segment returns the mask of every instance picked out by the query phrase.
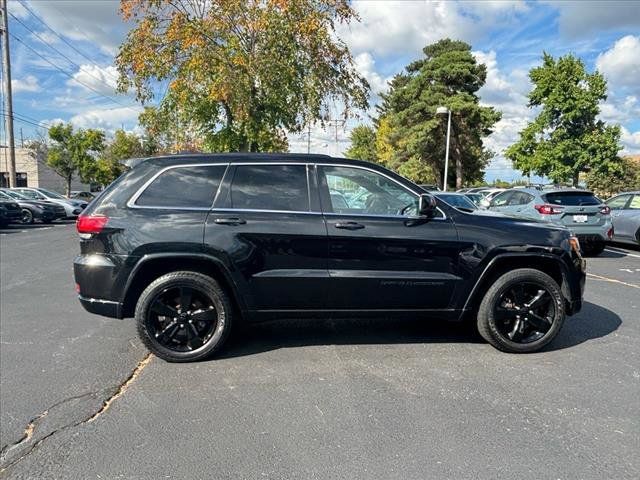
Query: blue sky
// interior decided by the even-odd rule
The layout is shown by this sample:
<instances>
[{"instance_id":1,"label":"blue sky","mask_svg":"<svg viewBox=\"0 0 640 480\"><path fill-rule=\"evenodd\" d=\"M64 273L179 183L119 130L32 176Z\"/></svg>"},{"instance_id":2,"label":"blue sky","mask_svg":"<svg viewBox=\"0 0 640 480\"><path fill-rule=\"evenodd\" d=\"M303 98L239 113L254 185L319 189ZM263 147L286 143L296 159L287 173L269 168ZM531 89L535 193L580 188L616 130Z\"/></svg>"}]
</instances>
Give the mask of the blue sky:
<instances>
[{"instance_id":1,"label":"blue sky","mask_svg":"<svg viewBox=\"0 0 640 480\"><path fill-rule=\"evenodd\" d=\"M423 46L446 37L464 40L471 44L477 58L488 66L487 84L480 92L481 101L503 111L503 118L485 144L498 153L487 170L486 180L519 178L520 174L499 153L516 140L518 132L536 113L526 107L526 95L530 88L527 71L539 63L544 50L556 56L572 52L582 58L589 69L599 69L609 81L609 98L602 106L601 118L622 125L624 152L640 154L640 2L625 1L545 2L511 1L462 2L450 1L377 1L352 2L362 21L339 27L338 33L350 47L359 70L369 81L375 93L386 90L386 81L419 55ZM16 137L19 143L21 127L24 138L36 136L38 124L49 125L57 121L70 121L79 127L102 128L109 134L119 127L135 131L140 108L131 96L115 94L116 73L113 64L114 55L128 28L118 17L118 1L9 1ZM339 143L334 142L335 131L314 127L312 131L312 152L339 154L348 147L348 132L358 121L352 120L338 130ZM306 138L290 136L291 151L307 151ZM0 142L5 143L3 128ZM378 100L374 93L372 103Z\"/></svg>"}]
</instances>

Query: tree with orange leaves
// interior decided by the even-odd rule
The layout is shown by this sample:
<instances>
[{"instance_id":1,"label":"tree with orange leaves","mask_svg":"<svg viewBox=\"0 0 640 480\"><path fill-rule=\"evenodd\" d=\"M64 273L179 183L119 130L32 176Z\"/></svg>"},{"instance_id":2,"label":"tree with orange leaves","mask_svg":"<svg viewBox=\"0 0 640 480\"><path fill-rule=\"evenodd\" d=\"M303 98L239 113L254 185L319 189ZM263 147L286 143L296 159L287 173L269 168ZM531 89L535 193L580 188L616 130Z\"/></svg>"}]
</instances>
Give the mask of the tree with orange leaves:
<instances>
[{"instance_id":1,"label":"tree with orange leaves","mask_svg":"<svg viewBox=\"0 0 640 480\"><path fill-rule=\"evenodd\" d=\"M188 145L215 151L279 151L287 148L285 132L300 132L307 124L328 118L331 103L343 106L345 117L355 110L367 108L369 87L365 79L356 72L351 54L336 32L336 26L358 18L346 0L120 0L122 20L135 24L120 48L116 61L120 74L120 91L134 90L141 102L150 102L159 84L168 83L166 92L157 107L147 107L140 119L151 135L169 137L180 146Z\"/></svg>"}]
</instances>

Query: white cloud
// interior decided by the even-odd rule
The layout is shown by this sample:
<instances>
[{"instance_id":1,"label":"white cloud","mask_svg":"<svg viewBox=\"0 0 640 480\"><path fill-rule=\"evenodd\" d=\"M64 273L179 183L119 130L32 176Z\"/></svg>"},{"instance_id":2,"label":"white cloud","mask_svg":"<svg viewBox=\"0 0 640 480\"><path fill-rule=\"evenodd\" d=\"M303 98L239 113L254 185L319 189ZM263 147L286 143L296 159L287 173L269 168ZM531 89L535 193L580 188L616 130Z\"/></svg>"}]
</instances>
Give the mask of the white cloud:
<instances>
[{"instance_id":1,"label":"white cloud","mask_svg":"<svg viewBox=\"0 0 640 480\"><path fill-rule=\"evenodd\" d=\"M14 1L8 1L7 6L9 13L15 16L20 19L26 19L29 15L28 11L25 8L20 2Z\"/></svg>"},{"instance_id":2,"label":"white cloud","mask_svg":"<svg viewBox=\"0 0 640 480\"><path fill-rule=\"evenodd\" d=\"M614 91L620 89L628 89L635 92L640 96L640 36L627 35L619 39L612 48L598 55L596 62L597 69L604 74L609 83L609 88Z\"/></svg>"},{"instance_id":3,"label":"white cloud","mask_svg":"<svg viewBox=\"0 0 640 480\"><path fill-rule=\"evenodd\" d=\"M130 128L137 123L137 119L142 110L142 107L136 108L120 107L122 108L94 108L75 115L69 121L75 126L81 128L88 128L103 129L108 133L112 133L123 126Z\"/></svg>"},{"instance_id":4,"label":"white cloud","mask_svg":"<svg viewBox=\"0 0 640 480\"><path fill-rule=\"evenodd\" d=\"M59 38L53 33L49 31L43 31L30 34L31 39L37 42L41 42L42 41L50 45L53 45L59 42Z\"/></svg>"},{"instance_id":5,"label":"white cloud","mask_svg":"<svg viewBox=\"0 0 640 480\"><path fill-rule=\"evenodd\" d=\"M559 15L558 22L560 32L565 36L573 38L587 38L595 32L619 28L626 28L640 26L640 3L633 0L623 0L593 1L573 0L575 1L549 1L549 5L558 10Z\"/></svg>"},{"instance_id":6,"label":"white cloud","mask_svg":"<svg viewBox=\"0 0 640 480\"><path fill-rule=\"evenodd\" d=\"M13 79L11 81L13 93L28 92L37 92L41 91L41 87L36 77L32 75L28 75L22 79Z\"/></svg>"},{"instance_id":7,"label":"white cloud","mask_svg":"<svg viewBox=\"0 0 640 480\"><path fill-rule=\"evenodd\" d=\"M80 65L80 69L73 74L73 79L68 80L67 84L71 86L79 86L85 89L96 91L104 95L111 96L116 95L116 90L118 74L117 69L113 66L102 67L95 65L85 65Z\"/></svg>"},{"instance_id":8,"label":"white cloud","mask_svg":"<svg viewBox=\"0 0 640 480\"><path fill-rule=\"evenodd\" d=\"M372 94L375 96L388 90L388 82L391 81L392 77L383 78L380 74L375 71L375 61L370 53L364 52L357 55L354 59L354 61L356 68L360 73L370 84Z\"/></svg>"},{"instance_id":9,"label":"white cloud","mask_svg":"<svg viewBox=\"0 0 640 480\"><path fill-rule=\"evenodd\" d=\"M640 131L631 132L623 126L621 128L621 141L623 145L623 149L622 153L627 154L640 154Z\"/></svg>"}]
</instances>

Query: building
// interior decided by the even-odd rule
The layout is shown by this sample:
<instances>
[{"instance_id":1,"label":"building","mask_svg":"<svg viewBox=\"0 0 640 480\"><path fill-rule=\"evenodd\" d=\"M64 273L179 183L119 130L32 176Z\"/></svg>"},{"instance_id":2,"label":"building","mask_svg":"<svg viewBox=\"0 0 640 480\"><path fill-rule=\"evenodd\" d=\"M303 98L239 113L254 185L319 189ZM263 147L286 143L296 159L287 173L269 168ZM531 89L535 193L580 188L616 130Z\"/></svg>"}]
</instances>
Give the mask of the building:
<instances>
[{"instance_id":1,"label":"building","mask_svg":"<svg viewBox=\"0 0 640 480\"><path fill-rule=\"evenodd\" d=\"M16 186L21 187L37 187L55 191L64 194L66 186L65 180L46 164L46 159L42 156L37 157L33 155L32 151L26 148L15 148L16 166ZM9 187L9 155L7 147L0 150L0 187ZM71 186L72 190L90 191L89 185L81 182L79 178L73 178Z\"/></svg>"}]
</instances>

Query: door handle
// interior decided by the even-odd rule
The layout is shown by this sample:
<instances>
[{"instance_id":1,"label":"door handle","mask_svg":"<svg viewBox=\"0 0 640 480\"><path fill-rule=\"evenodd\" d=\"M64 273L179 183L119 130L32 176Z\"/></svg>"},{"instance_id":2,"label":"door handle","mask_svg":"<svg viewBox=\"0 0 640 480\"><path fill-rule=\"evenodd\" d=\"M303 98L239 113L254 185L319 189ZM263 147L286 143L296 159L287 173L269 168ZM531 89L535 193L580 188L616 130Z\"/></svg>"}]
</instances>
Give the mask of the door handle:
<instances>
[{"instance_id":1,"label":"door handle","mask_svg":"<svg viewBox=\"0 0 640 480\"><path fill-rule=\"evenodd\" d=\"M350 230L355 230L364 229L365 227L364 225L354 222L339 222L335 224L335 228Z\"/></svg>"},{"instance_id":2,"label":"door handle","mask_svg":"<svg viewBox=\"0 0 640 480\"><path fill-rule=\"evenodd\" d=\"M246 224L246 220L236 217L229 217L227 218L215 218L214 221L215 224L224 225L239 225Z\"/></svg>"}]
</instances>

